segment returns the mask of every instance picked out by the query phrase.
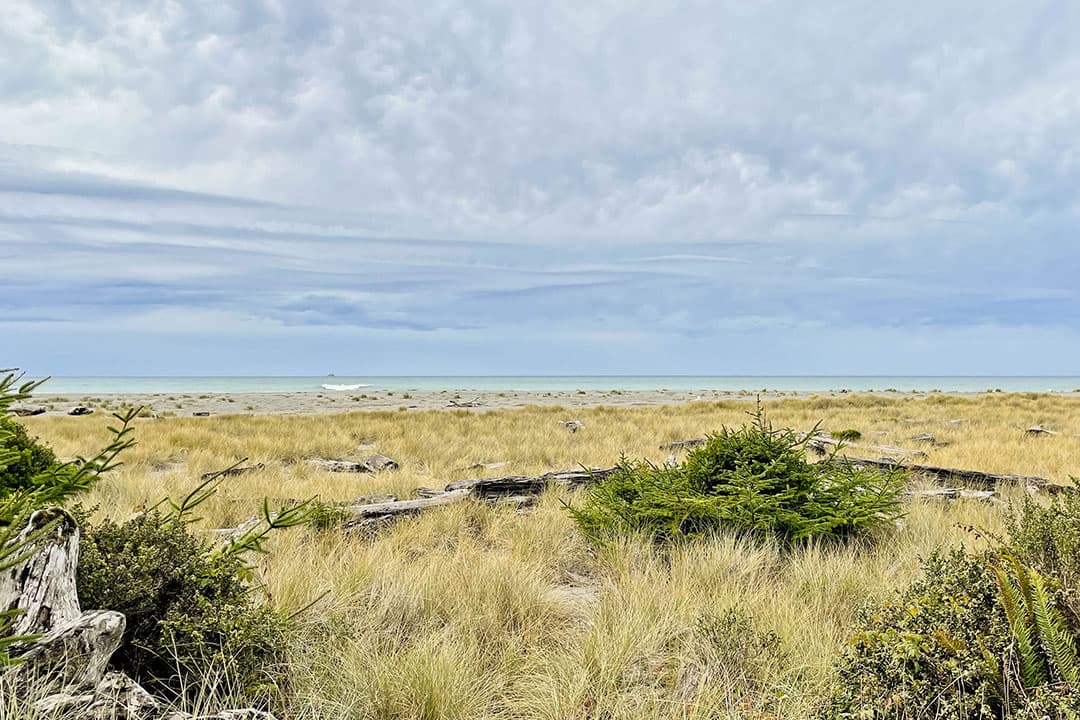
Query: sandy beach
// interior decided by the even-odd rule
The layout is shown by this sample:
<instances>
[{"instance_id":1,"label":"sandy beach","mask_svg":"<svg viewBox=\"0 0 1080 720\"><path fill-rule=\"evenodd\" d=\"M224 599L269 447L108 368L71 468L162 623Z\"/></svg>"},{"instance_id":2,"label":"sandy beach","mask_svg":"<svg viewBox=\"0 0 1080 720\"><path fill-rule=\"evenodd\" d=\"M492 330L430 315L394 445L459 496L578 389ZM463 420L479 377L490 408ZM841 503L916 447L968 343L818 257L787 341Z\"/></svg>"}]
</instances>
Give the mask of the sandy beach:
<instances>
[{"instance_id":1,"label":"sandy beach","mask_svg":"<svg viewBox=\"0 0 1080 720\"><path fill-rule=\"evenodd\" d=\"M254 393L133 393L82 395L38 393L30 404L44 408L47 414L66 414L72 407L83 406L98 410L113 410L128 407L145 407L153 416L166 417L208 413L214 415L275 414L285 415L308 414L332 414L360 411L430 410L435 409L480 411L529 406L580 408L599 407L643 407L729 400L770 400L782 398L837 397L868 393L850 393L842 389L824 392L807 392L764 390L725 391L721 390L612 390L516 391L424 390L402 391L365 389L353 391ZM932 395L973 396L985 393L931 392L908 392L881 390L869 394L892 398L924 398ZM1078 397L1079 393L1054 393L1063 397Z\"/></svg>"}]
</instances>

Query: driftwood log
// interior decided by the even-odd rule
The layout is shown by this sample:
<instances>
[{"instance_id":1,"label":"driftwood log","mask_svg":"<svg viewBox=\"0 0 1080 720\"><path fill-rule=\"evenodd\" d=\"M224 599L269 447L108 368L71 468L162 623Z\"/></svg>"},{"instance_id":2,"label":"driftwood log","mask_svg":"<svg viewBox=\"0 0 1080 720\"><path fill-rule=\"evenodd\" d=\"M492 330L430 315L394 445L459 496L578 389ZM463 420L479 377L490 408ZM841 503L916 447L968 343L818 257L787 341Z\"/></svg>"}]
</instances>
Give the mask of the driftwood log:
<instances>
[{"instance_id":1,"label":"driftwood log","mask_svg":"<svg viewBox=\"0 0 1080 720\"><path fill-rule=\"evenodd\" d=\"M928 458L927 453L919 450L912 450L894 446L881 445L859 444L835 439L829 436L815 435L808 440L808 446L820 455L826 454L832 448L840 446L879 453L890 456L924 459Z\"/></svg>"},{"instance_id":2,"label":"driftwood log","mask_svg":"<svg viewBox=\"0 0 1080 720\"><path fill-rule=\"evenodd\" d=\"M201 478L205 480L216 477L231 477L249 473L264 469L266 464L260 462L249 466L237 466L218 471L209 472L202 474Z\"/></svg>"},{"instance_id":3,"label":"driftwood log","mask_svg":"<svg viewBox=\"0 0 1080 720\"><path fill-rule=\"evenodd\" d=\"M873 459L844 456L845 460L857 466L872 467L884 469L901 469L945 483L957 483L985 490L990 490L1009 485L1024 487L1033 492L1045 492L1049 494L1055 494L1069 490L1070 486L1059 484L1043 477L1008 474L998 474L966 469L949 468L900 462L888 459Z\"/></svg>"},{"instance_id":4,"label":"driftwood log","mask_svg":"<svg viewBox=\"0 0 1080 720\"><path fill-rule=\"evenodd\" d=\"M489 469L499 469L510 465L511 461L497 461L499 462L483 463L476 463L464 468L459 468L462 470L469 470L471 471Z\"/></svg>"},{"instance_id":5,"label":"driftwood log","mask_svg":"<svg viewBox=\"0 0 1080 720\"><path fill-rule=\"evenodd\" d=\"M77 406L70 409L67 414L71 416L80 416L89 415L94 413L94 409L84 406Z\"/></svg>"},{"instance_id":6,"label":"driftwood log","mask_svg":"<svg viewBox=\"0 0 1080 720\"><path fill-rule=\"evenodd\" d=\"M399 468L399 464L394 460L386 456L377 453L372 455L363 461L338 460L318 458L307 459L308 463L327 471L339 473L376 473L386 470L395 470Z\"/></svg>"},{"instance_id":7,"label":"driftwood log","mask_svg":"<svg viewBox=\"0 0 1080 720\"><path fill-rule=\"evenodd\" d=\"M480 397L477 397L472 400L467 401L463 401L451 399L448 403L447 408L473 408L481 406Z\"/></svg>"},{"instance_id":8,"label":"driftwood log","mask_svg":"<svg viewBox=\"0 0 1080 720\"><path fill-rule=\"evenodd\" d=\"M43 406L20 406L12 408L12 412L17 416L34 416L43 414L48 410Z\"/></svg>"},{"instance_id":9,"label":"driftwood log","mask_svg":"<svg viewBox=\"0 0 1080 720\"><path fill-rule=\"evenodd\" d=\"M15 540L22 560L0 574L0 610L18 611L11 634L31 637L13 647L10 654L20 662L0 671L0 691L13 694L16 706L25 703L46 716L76 720L100 720L104 718L124 718L135 720L274 720L270 714L252 709L222 711L215 715L196 716L168 709L131 678L119 672L107 672L109 661L122 642L126 621L124 614L106 610L82 611L77 598L76 574L79 551L79 530L73 518L61 509L46 509L33 513L27 526Z\"/></svg>"},{"instance_id":10,"label":"driftwood log","mask_svg":"<svg viewBox=\"0 0 1080 720\"><path fill-rule=\"evenodd\" d=\"M702 437L684 440L668 442L660 445L659 448L663 450L676 450L689 448L703 445L707 442L707 438Z\"/></svg>"},{"instance_id":11,"label":"driftwood log","mask_svg":"<svg viewBox=\"0 0 1080 720\"><path fill-rule=\"evenodd\" d=\"M391 522L398 517L410 515L472 498L487 500L508 500L520 503L525 502L527 496L537 495L545 489L553 486L574 487L584 485L607 476L616 471L614 467L572 470L548 473L540 476L509 476L493 478L476 478L449 483L443 490L422 489L417 492L422 495L419 499L345 506L342 510L351 518L342 526L348 530L352 530L377 527Z\"/></svg>"},{"instance_id":12,"label":"driftwood log","mask_svg":"<svg viewBox=\"0 0 1080 720\"><path fill-rule=\"evenodd\" d=\"M993 502L1004 504L997 496L997 492L993 490L975 490L963 488L933 488L929 489L914 490L904 493L909 497L917 497L925 499L969 499Z\"/></svg>"}]
</instances>

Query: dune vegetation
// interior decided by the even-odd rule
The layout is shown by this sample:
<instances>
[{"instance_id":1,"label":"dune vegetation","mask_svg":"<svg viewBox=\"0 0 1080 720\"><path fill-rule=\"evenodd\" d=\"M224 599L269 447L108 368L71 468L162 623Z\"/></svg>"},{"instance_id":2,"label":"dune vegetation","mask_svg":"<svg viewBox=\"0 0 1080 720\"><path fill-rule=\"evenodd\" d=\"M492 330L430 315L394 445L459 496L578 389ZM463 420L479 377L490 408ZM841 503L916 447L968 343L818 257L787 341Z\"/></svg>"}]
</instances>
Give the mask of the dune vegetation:
<instances>
[{"instance_id":1,"label":"dune vegetation","mask_svg":"<svg viewBox=\"0 0 1080 720\"><path fill-rule=\"evenodd\" d=\"M653 539L628 534L600 544L586 539L566 508L582 501L570 490L550 490L533 506L468 501L403 519L372 534L299 526L276 532L250 561L260 601L280 610L294 625L283 642L276 711L287 718L427 718L442 720L494 718L806 718L818 711L837 679L837 658L848 647L862 610L890 602L920 577L923 559L943 548L979 552L1007 529L1004 503L906 499L900 520L848 543L807 542L792 546L723 531L658 548ZM132 423L137 444L124 452L122 463L81 498L92 519L122 521L167 497L182 498L207 474L246 459L265 468L227 479L198 509L197 533L239 525L264 505L316 498L324 504L378 496L412 497L416 489L480 475L531 474L584 466L609 466L623 456L663 464L670 454L659 445L746 423L752 403L726 400L665 407L564 409L532 407L494 411L406 411L307 416L243 415L202 418L138 418ZM934 465L1043 476L1065 484L1080 466L1080 400L1055 396L997 393L974 397L885 398L871 395L769 401L765 407L773 424L806 432L820 422L826 431L858 430L862 442L921 449ZM108 419L100 412L92 416L19 418L61 458L91 454L108 441ZM331 473L305 462L309 458L360 459L374 451L397 459L401 469L374 474ZM193 702L228 706L233 689L208 673ZM1056 434L1030 437L1023 431L1036 424ZM1006 502L1020 501L1023 489L1002 489ZM560 422L574 417L584 426L571 434ZM468 469L476 464L504 463L499 469ZM910 439L932 433L933 444Z\"/></svg>"}]
</instances>

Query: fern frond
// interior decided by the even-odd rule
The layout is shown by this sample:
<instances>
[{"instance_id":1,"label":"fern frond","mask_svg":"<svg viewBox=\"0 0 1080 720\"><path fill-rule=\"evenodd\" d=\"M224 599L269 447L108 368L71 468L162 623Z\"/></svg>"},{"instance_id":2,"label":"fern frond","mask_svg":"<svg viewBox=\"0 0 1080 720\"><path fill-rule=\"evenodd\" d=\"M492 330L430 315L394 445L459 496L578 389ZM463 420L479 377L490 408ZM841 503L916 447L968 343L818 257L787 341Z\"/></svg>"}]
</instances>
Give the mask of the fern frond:
<instances>
[{"instance_id":1,"label":"fern frond","mask_svg":"<svg viewBox=\"0 0 1080 720\"><path fill-rule=\"evenodd\" d=\"M1053 669L1060 678L1071 685L1076 686L1080 677L1080 658L1077 653L1076 637L1069 627L1044 579L1035 570L1029 570L1035 602L1034 611L1036 624L1043 649Z\"/></svg>"},{"instance_id":2,"label":"fern frond","mask_svg":"<svg viewBox=\"0 0 1080 720\"><path fill-rule=\"evenodd\" d=\"M1000 566L992 566L999 590L999 600L1004 610L1013 637L1016 653L1020 667L1020 679L1023 687L1030 688L1045 684L1049 679L1049 673L1038 646L1034 615L1023 591L1024 586L1030 588L1030 584L1025 579L1016 586ZM1022 573L1023 568L1017 564Z\"/></svg>"}]
</instances>

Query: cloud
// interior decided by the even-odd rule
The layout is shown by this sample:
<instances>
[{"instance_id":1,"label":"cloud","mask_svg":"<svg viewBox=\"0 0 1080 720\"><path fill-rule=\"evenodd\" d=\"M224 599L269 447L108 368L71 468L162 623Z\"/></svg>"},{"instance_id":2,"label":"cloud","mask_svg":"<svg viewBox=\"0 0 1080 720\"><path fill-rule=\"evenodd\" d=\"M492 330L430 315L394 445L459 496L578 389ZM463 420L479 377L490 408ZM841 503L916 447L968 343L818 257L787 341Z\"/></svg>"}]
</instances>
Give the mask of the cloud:
<instances>
[{"instance_id":1,"label":"cloud","mask_svg":"<svg viewBox=\"0 0 1080 720\"><path fill-rule=\"evenodd\" d=\"M1067 348L1080 328L1073 274L1080 264L1077 142L1080 8L1052 1L939 4L920 0L892 8L833 1L812 4L659 2L510 4L489 2L222 2L211 6L114 2L84 5L14 0L0 29L5 62L0 72L0 179L0 310L18 319L15 347L52 373L79 365L53 342L74 325L104 331L148 365L162 358L138 353L140 333L191 338L207 323L225 324L238 338L235 350L191 359L213 373L247 367L244 336L295 350L302 337L317 368L355 333L357 348L377 345L403 369L444 356L469 373L468 357L498 358L503 373L530 365L507 341L534 352L572 340L580 366L616 372L704 367L742 341L779 351L789 373L843 365L854 342L948 345L959 358L933 353L939 367L979 367L992 343L1016 336ZM1033 352L1001 354L999 372L1050 367ZM859 350L855 372L876 372L889 359ZM633 348L677 344L685 349L651 354ZM914 353L904 356L909 368L934 368Z\"/></svg>"}]
</instances>

